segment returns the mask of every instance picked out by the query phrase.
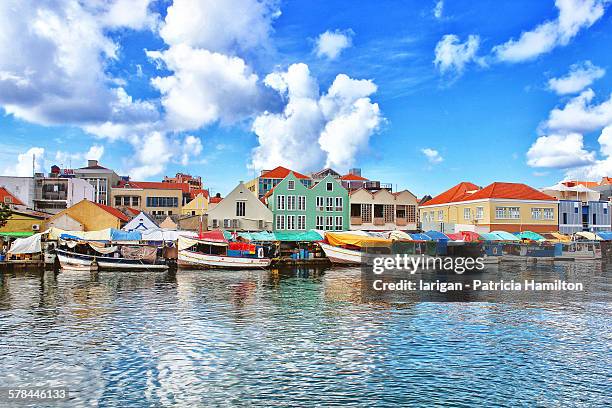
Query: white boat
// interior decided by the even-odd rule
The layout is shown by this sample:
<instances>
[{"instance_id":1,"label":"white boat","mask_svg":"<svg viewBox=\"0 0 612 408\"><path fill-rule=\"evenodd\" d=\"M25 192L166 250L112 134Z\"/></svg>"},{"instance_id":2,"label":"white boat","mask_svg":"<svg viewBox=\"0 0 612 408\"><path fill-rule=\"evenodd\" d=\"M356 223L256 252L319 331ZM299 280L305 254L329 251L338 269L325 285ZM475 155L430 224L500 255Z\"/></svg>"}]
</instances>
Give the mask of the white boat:
<instances>
[{"instance_id":1,"label":"white boat","mask_svg":"<svg viewBox=\"0 0 612 408\"><path fill-rule=\"evenodd\" d=\"M363 256L364 254L359 250L354 250L330 245L326 243L320 242L318 243L323 250L328 259L334 264L340 264L359 265L366 262Z\"/></svg>"},{"instance_id":2,"label":"white boat","mask_svg":"<svg viewBox=\"0 0 612 408\"><path fill-rule=\"evenodd\" d=\"M169 266L164 263L152 263L137 259L132 259L110 256L82 254L61 249L55 249L61 268L71 270L79 270L83 271L90 270L167 270Z\"/></svg>"},{"instance_id":3,"label":"white boat","mask_svg":"<svg viewBox=\"0 0 612 408\"><path fill-rule=\"evenodd\" d=\"M185 237L179 237L178 244L178 267L220 268L243 269L261 269L269 267L272 259L264 257L264 252L263 247L259 246L256 250L254 255L234 256L228 254L229 243L223 239L223 235L217 232L218 238L214 239L197 239ZM209 234L215 234L214 231Z\"/></svg>"},{"instance_id":4,"label":"white boat","mask_svg":"<svg viewBox=\"0 0 612 408\"><path fill-rule=\"evenodd\" d=\"M566 259L569 258L576 260L588 260L601 259L602 257L601 246L600 242L594 241L575 241L568 244L563 244L562 257Z\"/></svg>"}]
</instances>

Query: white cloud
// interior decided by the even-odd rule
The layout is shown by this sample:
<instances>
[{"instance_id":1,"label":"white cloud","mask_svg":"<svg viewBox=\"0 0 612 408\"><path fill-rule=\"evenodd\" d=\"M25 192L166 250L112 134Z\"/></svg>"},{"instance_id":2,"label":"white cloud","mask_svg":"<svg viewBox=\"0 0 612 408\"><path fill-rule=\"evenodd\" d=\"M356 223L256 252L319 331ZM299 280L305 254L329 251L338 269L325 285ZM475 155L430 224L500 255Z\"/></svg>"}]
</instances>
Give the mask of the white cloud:
<instances>
[{"instance_id":1,"label":"white cloud","mask_svg":"<svg viewBox=\"0 0 612 408\"><path fill-rule=\"evenodd\" d=\"M595 94L593 90L587 89L577 96L568 101L564 107L554 109L550 112L548 120L544 123L544 127L561 133L574 132L579 132L584 133L600 129L612 123L612 95L606 100L599 104L592 104Z\"/></svg>"},{"instance_id":2,"label":"white cloud","mask_svg":"<svg viewBox=\"0 0 612 408\"><path fill-rule=\"evenodd\" d=\"M580 64L575 64L571 66L568 74L559 78L551 78L548 82L549 88L560 95L576 93L591 85L594 81L604 76L605 74L605 70L592 64L590 61L586 61Z\"/></svg>"},{"instance_id":3,"label":"white cloud","mask_svg":"<svg viewBox=\"0 0 612 408\"><path fill-rule=\"evenodd\" d=\"M100 160L103 155L105 150L104 146L94 144L85 152L77 152L73 153L64 151L57 151L55 155L55 160L54 164L67 168L72 167L76 167L86 163L87 160Z\"/></svg>"},{"instance_id":4,"label":"white cloud","mask_svg":"<svg viewBox=\"0 0 612 408\"><path fill-rule=\"evenodd\" d=\"M330 31L328 30L318 36L315 46L315 52L318 57L324 57L331 60L336 59L344 49L351 47L352 43L352 36L353 32L350 30L340 31L342 30Z\"/></svg>"},{"instance_id":5,"label":"white cloud","mask_svg":"<svg viewBox=\"0 0 612 408\"><path fill-rule=\"evenodd\" d=\"M443 14L444 2L443 0L438 0L435 5L434 9L433 10L434 17L437 19L441 19Z\"/></svg>"},{"instance_id":6,"label":"white cloud","mask_svg":"<svg viewBox=\"0 0 612 408\"><path fill-rule=\"evenodd\" d=\"M532 167L557 168L565 169L590 164L595 162L595 152L584 150L583 135L576 133L564 135L553 134L546 136L540 136L529 149L527 153L527 164Z\"/></svg>"},{"instance_id":7,"label":"white cloud","mask_svg":"<svg viewBox=\"0 0 612 408\"><path fill-rule=\"evenodd\" d=\"M41 172L43 168L45 149L41 147L31 147L28 151L17 156L17 161L15 165L6 167L3 171L3 175L26 177L33 177L33 172Z\"/></svg>"},{"instance_id":8,"label":"white cloud","mask_svg":"<svg viewBox=\"0 0 612 408\"><path fill-rule=\"evenodd\" d=\"M434 63L439 69L443 73L450 71L454 71L460 75L463 71L465 66L472 61L477 61L476 56L479 46L480 41L479 36L470 34L466 42L461 43L459 37L453 34L448 34L443 36L436 46Z\"/></svg>"},{"instance_id":9,"label":"white cloud","mask_svg":"<svg viewBox=\"0 0 612 408\"><path fill-rule=\"evenodd\" d=\"M177 130L196 129L220 120L230 122L244 118L252 112L258 96L257 85L258 78L241 58L228 56L202 49L195 49L182 44L173 46L166 51L150 51L146 54L151 58L163 61L169 70L174 71L172 76L152 78L151 83L162 93L162 104L166 112L166 120L171 128Z\"/></svg>"},{"instance_id":10,"label":"white cloud","mask_svg":"<svg viewBox=\"0 0 612 408\"><path fill-rule=\"evenodd\" d=\"M107 27L125 27L138 30L145 28L155 29L159 22L159 15L152 13L149 6L152 0L116 0L109 4L105 2L101 3L108 8L103 15L102 20Z\"/></svg>"},{"instance_id":11,"label":"white cloud","mask_svg":"<svg viewBox=\"0 0 612 408\"><path fill-rule=\"evenodd\" d=\"M578 178L594 180L612 175L612 126L607 126L602 131L598 139L600 146L600 152L603 158L594 162L594 163L584 166L571 169L567 171L566 176L567 178L576 179Z\"/></svg>"},{"instance_id":12,"label":"white cloud","mask_svg":"<svg viewBox=\"0 0 612 408\"><path fill-rule=\"evenodd\" d=\"M186 167L189 163L190 157L199 155L202 153L203 147L200 139L194 136L190 135L184 139L182 145L182 149L181 164Z\"/></svg>"},{"instance_id":13,"label":"white cloud","mask_svg":"<svg viewBox=\"0 0 612 408\"><path fill-rule=\"evenodd\" d=\"M167 9L167 15L159 33L168 46L183 44L195 48L206 49L213 52L232 53L237 49L243 51L258 48L267 47L272 29L271 22L281 14L276 0L174 0L173 4Z\"/></svg>"},{"instance_id":14,"label":"white cloud","mask_svg":"<svg viewBox=\"0 0 612 408\"><path fill-rule=\"evenodd\" d=\"M430 164L436 164L440 163L444 160L443 158L437 150L429 148L423 148L425 149L421 149L421 151L426 157Z\"/></svg>"},{"instance_id":15,"label":"white cloud","mask_svg":"<svg viewBox=\"0 0 612 408\"><path fill-rule=\"evenodd\" d=\"M343 74L338 75L326 93L320 97L317 81L311 76L308 66L304 64L292 64L287 71L269 74L264 80L265 84L287 98L287 102L282 113L266 112L258 116L253 123L252 129L258 137L259 146L254 149L250 168L261 169L281 165L301 171L314 169L324 164L345 170L352 165L356 154L367 146L370 137L379 127L382 121L378 105L370 101L369 96L377 91L375 84L367 80L354 80Z\"/></svg>"},{"instance_id":16,"label":"white cloud","mask_svg":"<svg viewBox=\"0 0 612 408\"><path fill-rule=\"evenodd\" d=\"M505 43L494 47L493 52L499 60L507 62L519 62L535 58L540 55L546 53L559 46L565 46L576 36L581 29L590 27L603 16L605 0L558 0L554 3L559 10L559 15L556 20L544 22L531 31L523 32L518 40L511 39Z\"/></svg>"}]
</instances>

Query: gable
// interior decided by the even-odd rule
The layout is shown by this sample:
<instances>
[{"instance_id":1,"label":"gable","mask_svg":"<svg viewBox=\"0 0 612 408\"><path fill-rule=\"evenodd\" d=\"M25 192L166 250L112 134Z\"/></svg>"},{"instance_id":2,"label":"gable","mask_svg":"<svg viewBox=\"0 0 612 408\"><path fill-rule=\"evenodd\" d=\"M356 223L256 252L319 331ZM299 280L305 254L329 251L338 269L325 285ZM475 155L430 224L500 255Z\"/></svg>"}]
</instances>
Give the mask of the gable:
<instances>
[{"instance_id":1,"label":"gable","mask_svg":"<svg viewBox=\"0 0 612 408\"><path fill-rule=\"evenodd\" d=\"M122 229L126 231L141 231L159 228L153 219L144 212L140 212L140 213L127 223Z\"/></svg>"},{"instance_id":2,"label":"gable","mask_svg":"<svg viewBox=\"0 0 612 408\"><path fill-rule=\"evenodd\" d=\"M348 197L348 191L342 186L340 182L333 177L328 175L311 188L311 192L312 191L318 195L332 195L336 196L341 195ZM332 191L327 191L327 183L332 183L333 187Z\"/></svg>"}]
</instances>

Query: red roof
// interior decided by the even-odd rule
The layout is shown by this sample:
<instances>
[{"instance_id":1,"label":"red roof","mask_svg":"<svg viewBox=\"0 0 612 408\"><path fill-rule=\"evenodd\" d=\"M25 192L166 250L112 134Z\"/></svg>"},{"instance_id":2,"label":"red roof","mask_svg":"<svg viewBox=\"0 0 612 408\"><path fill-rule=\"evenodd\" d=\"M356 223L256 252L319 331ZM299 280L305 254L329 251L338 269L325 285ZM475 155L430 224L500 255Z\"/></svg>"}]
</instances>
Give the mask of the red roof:
<instances>
[{"instance_id":1,"label":"red roof","mask_svg":"<svg viewBox=\"0 0 612 408\"><path fill-rule=\"evenodd\" d=\"M121 180L116 188L131 188L150 189L173 190L181 190L185 193L190 193L190 185L187 183L156 182L136 181L126 181Z\"/></svg>"},{"instance_id":2,"label":"red roof","mask_svg":"<svg viewBox=\"0 0 612 408\"><path fill-rule=\"evenodd\" d=\"M368 179L363 177L359 175L353 174L348 174L341 176L340 180L355 181L369 181Z\"/></svg>"},{"instance_id":3,"label":"red roof","mask_svg":"<svg viewBox=\"0 0 612 408\"><path fill-rule=\"evenodd\" d=\"M481 190L464 198L471 200L485 199L489 198L504 199L533 200L554 200L556 199L540 191L525 184L521 183L494 182Z\"/></svg>"},{"instance_id":4,"label":"red roof","mask_svg":"<svg viewBox=\"0 0 612 408\"><path fill-rule=\"evenodd\" d=\"M595 187L600 185L600 183L592 181L577 181L573 180L575 181L565 181L561 183L565 185L568 187L574 187L578 185L581 185L585 187L590 188Z\"/></svg>"},{"instance_id":5,"label":"red roof","mask_svg":"<svg viewBox=\"0 0 612 408\"><path fill-rule=\"evenodd\" d=\"M130 220L128 216L127 216L119 210L115 208L102 204L93 202L95 203L94 204L98 206L100 208L106 211L117 218L121 219L120 220L128 222Z\"/></svg>"},{"instance_id":6,"label":"red roof","mask_svg":"<svg viewBox=\"0 0 612 408\"><path fill-rule=\"evenodd\" d=\"M468 191L480 190L478 186L472 183L468 182L461 182L450 189L434 197L430 200L420 205L422 206L426 206L438 204L442 204L459 201L466 196Z\"/></svg>"},{"instance_id":7,"label":"red roof","mask_svg":"<svg viewBox=\"0 0 612 408\"><path fill-rule=\"evenodd\" d=\"M599 184L600 185L607 185L612 184L612 178L605 176L607 177L602 177L602 179Z\"/></svg>"},{"instance_id":8,"label":"red roof","mask_svg":"<svg viewBox=\"0 0 612 408\"><path fill-rule=\"evenodd\" d=\"M199 236L199 239L208 241L217 242L227 242L227 240L222 230L217 229L215 230L214 230L203 232L201 236Z\"/></svg>"},{"instance_id":9,"label":"red roof","mask_svg":"<svg viewBox=\"0 0 612 408\"><path fill-rule=\"evenodd\" d=\"M291 170L283 167L279 166L274 169L265 172L265 173L261 174L260 178L283 179L292 171L296 178L301 179L309 179L309 177L300 173Z\"/></svg>"},{"instance_id":10,"label":"red roof","mask_svg":"<svg viewBox=\"0 0 612 408\"><path fill-rule=\"evenodd\" d=\"M193 189L191 192L191 197L193 198L198 197L196 196L202 193L205 198L209 198L209 191L205 189ZM164 183L167 184L169 183Z\"/></svg>"},{"instance_id":11,"label":"red roof","mask_svg":"<svg viewBox=\"0 0 612 408\"><path fill-rule=\"evenodd\" d=\"M140 210L129 207L126 207L126 210L135 216L139 214L140 212Z\"/></svg>"},{"instance_id":12,"label":"red roof","mask_svg":"<svg viewBox=\"0 0 612 408\"><path fill-rule=\"evenodd\" d=\"M22 201L21 201L7 190L3 187L0 187L0 203L5 203L5 198L10 196L10 203L6 203L7 204L22 205L24 205Z\"/></svg>"},{"instance_id":13,"label":"red roof","mask_svg":"<svg viewBox=\"0 0 612 408\"><path fill-rule=\"evenodd\" d=\"M223 198L221 197L215 197L217 196L210 198L209 202L212 203L217 203L221 202Z\"/></svg>"}]
</instances>

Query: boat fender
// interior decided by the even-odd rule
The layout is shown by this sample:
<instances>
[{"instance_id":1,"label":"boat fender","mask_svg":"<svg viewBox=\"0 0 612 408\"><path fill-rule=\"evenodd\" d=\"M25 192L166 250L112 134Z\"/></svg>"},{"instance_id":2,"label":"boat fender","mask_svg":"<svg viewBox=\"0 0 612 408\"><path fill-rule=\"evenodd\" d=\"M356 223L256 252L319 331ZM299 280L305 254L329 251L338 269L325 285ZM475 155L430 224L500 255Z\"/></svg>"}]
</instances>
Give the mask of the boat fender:
<instances>
[{"instance_id":1,"label":"boat fender","mask_svg":"<svg viewBox=\"0 0 612 408\"><path fill-rule=\"evenodd\" d=\"M264 252L263 247L259 247L257 251L257 255L260 259L264 257Z\"/></svg>"}]
</instances>

